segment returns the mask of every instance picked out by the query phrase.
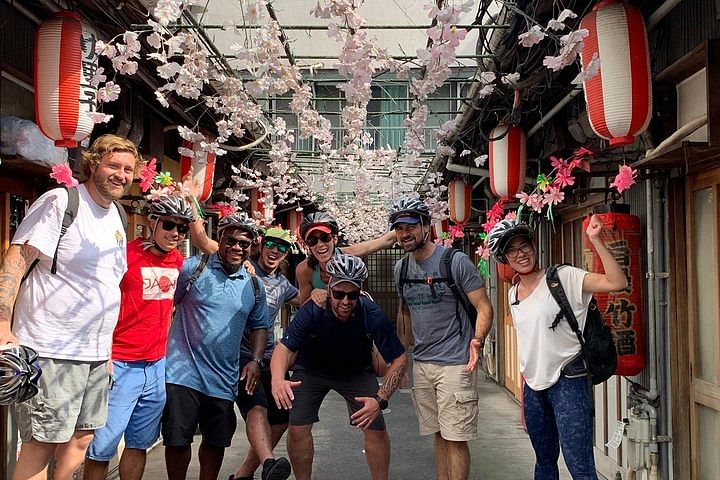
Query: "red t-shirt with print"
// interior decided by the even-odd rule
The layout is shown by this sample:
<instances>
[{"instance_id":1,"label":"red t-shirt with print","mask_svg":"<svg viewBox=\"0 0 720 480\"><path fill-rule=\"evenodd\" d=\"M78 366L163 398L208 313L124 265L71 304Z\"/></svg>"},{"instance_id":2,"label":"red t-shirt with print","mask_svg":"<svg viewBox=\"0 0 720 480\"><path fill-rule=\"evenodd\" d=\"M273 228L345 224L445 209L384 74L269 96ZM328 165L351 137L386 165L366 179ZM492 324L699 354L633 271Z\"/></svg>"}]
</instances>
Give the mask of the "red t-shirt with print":
<instances>
[{"instance_id":1,"label":"red t-shirt with print","mask_svg":"<svg viewBox=\"0 0 720 480\"><path fill-rule=\"evenodd\" d=\"M163 358L166 354L166 349L170 318L172 313L174 295L180 268L184 259L177 249L163 256L156 255L149 250L143 250L142 239L136 239L127 245L127 260L128 268L120 284L121 292L121 301L119 319L113 336L112 359L124 361L153 361Z\"/></svg>"}]
</instances>

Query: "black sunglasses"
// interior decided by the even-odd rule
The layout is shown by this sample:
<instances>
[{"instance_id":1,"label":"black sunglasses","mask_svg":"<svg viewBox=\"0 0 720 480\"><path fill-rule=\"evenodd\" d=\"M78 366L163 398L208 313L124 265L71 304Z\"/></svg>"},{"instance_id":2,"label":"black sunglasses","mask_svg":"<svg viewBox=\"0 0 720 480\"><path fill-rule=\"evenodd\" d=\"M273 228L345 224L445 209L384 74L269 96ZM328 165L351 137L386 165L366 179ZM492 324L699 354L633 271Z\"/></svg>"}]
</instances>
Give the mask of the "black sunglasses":
<instances>
[{"instance_id":1,"label":"black sunglasses","mask_svg":"<svg viewBox=\"0 0 720 480\"><path fill-rule=\"evenodd\" d=\"M330 242L333 238L331 234L323 232L319 235L310 237L305 240L305 242L308 246L313 247L317 245L318 241L322 241L324 243Z\"/></svg>"},{"instance_id":2,"label":"black sunglasses","mask_svg":"<svg viewBox=\"0 0 720 480\"><path fill-rule=\"evenodd\" d=\"M230 248L235 246L238 245L243 249L249 249L252 244L252 242L248 240L231 238L231 237L224 236L223 239L225 240L226 246Z\"/></svg>"},{"instance_id":3,"label":"black sunglasses","mask_svg":"<svg viewBox=\"0 0 720 480\"><path fill-rule=\"evenodd\" d=\"M359 299L360 293L359 291L354 291L348 292L336 290L331 289L332 296L336 300L342 300L346 297L351 301L355 301Z\"/></svg>"},{"instance_id":4,"label":"black sunglasses","mask_svg":"<svg viewBox=\"0 0 720 480\"><path fill-rule=\"evenodd\" d=\"M290 248L290 246L289 245L271 240L265 240L262 245L266 247L266 248L271 249L276 248L279 253L283 254L288 252Z\"/></svg>"},{"instance_id":5,"label":"black sunglasses","mask_svg":"<svg viewBox=\"0 0 720 480\"><path fill-rule=\"evenodd\" d=\"M184 223L177 223L170 220L162 220L162 228L167 231L171 231L176 228L179 235L183 235L187 234L190 228L188 224Z\"/></svg>"}]
</instances>

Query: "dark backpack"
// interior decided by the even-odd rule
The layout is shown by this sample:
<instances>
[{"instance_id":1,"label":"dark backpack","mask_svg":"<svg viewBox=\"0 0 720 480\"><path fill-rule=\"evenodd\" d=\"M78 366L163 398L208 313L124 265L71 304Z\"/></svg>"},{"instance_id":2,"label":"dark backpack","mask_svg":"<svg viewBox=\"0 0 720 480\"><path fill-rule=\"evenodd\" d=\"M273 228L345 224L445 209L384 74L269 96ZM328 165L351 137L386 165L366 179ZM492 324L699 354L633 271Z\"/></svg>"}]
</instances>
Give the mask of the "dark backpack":
<instances>
[{"instance_id":1,"label":"dark backpack","mask_svg":"<svg viewBox=\"0 0 720 480\"><path fill-rule=\"evenodd\" d=\"M60 243L67 230L76 218L79 206L79 194L77 188L70 188L62 187L67 191L68 197L68 201L62 221L60 233L53 258L51 269L52 274L57 274L57 260ZM115 200L113 203L118 211L125 231L127 231L128 223L128 218L123 206L119 201ZM30 273L35 267L39 261L37 258L31 265L25 274L23 280L28 277Z\"/></svg>"},{"instance_id":2,"label":"dark backpack","mask_svg":"<svg viewBox=\"0 0 720 480\"><path fill-rule=\"evenodd\" d=\"M580 342L583 355L589 370L589 380L595 385L602 383L615 374L617 363L617 353L611 330L605 322L594 297L591 300L584 329L581 333L575 316L566 295L557 271L562 265L554 265L547 270L546 276L547 284L552 295L560 307L560 311L557 315L555 320L550 328L554 328L564 316Z\"/></svg>"},{"instance_id":3,"label":"dark backpack","mask_svg":"<svg viewBox=\"0 0 720 480\"><path fill-rule=\"evenodd\" d=\"M409 259L409 254L402 258L399 282L399 290L402 301L405 302L404 295L404 288L406 284L428 284L432 289L434 284L439 283L446 283L456 298L456 316L460 325L460 335L462 335L462 322L459 315L458 306L459 304L467 315L472 326L474 326L477 316L477 312L474 306L470 301L466 294L455 282L452 273L452 260L455 254L461 253L459 249L448 249L444 252L440 262L440 278L435 278L429 277L422 279L413 279L407 278L407 274Z\"/></svg>"},{"instance_id":4,"label":"dark backpack","mask_svg":"<svg viewBox=\"0 0 720 480\"><path fill-rule=\"evenodd\" d=\"M202 255L196 268L189 278L182 296L174 303L177 305L183 300L185 296L192 286L198 279L205 268L211 255L206 253ZM255 304L259 303L260 299L260 288L257 277L253 275L250 275L251 283L253 287L254 299Z\"/></svg>"}]
</instances>

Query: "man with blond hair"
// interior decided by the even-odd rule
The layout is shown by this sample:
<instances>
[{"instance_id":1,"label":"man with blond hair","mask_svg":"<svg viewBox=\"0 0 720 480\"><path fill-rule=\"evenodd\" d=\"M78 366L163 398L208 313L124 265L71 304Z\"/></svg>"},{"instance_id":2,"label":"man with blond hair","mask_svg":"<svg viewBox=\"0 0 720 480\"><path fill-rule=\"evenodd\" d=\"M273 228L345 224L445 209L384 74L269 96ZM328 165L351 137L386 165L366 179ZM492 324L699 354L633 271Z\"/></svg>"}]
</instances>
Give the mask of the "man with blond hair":
<instances>
[{"instance_id":1,"label":"man with blond hair","mask_svg":"<svg viewBox=\"0 0 720 480\"><path fill-rule=\"evenodd\" d=\"M42 372L38 396L14 406L22 444L13 479L46 479L49 460L55 456L55 466L51 476L56 480L71 479L83 462L85 451L93 436L94 430L106 424L107 400L111 377L107 366L114 327L118 318L120 299L120 282L126 270L126 238L121 213L114 203L128 191L142 158L132 142L114 135L103 135L95 140L80 162L81 183L76 190L60 188L50 190L33 203L18 228L0 268L0 345L10 343L28 345L37 351ZM71 199L77 199L77 206L68 209ZM71 211L72 222L63 221Z\"/></svg>"}]
</instances>

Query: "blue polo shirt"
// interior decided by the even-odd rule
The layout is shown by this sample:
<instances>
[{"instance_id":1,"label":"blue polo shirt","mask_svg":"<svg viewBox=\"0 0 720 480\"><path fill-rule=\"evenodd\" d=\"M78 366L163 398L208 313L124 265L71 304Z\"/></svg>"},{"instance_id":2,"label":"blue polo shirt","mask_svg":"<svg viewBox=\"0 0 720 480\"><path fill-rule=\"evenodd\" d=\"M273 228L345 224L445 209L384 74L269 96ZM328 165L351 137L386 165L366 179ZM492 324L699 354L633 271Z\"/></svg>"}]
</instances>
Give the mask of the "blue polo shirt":
<instances>
[{"instance_id":1,"label":"blue polo shirt","mask_svg":"<svg viewBox=\"0 0 720 480\"><path fill-rule=\"evenodd\" d=\"M367 297L360 297L352 317L346 321L340 321L335 318L329 304L324 309L319 307L312 301L306 303L299 309L281 341L291 352L299 352L295 368L332 376L341 376L357 374L372 369L372 347L373 341L385 361L389 363L404 353L405 349L398 338L393 327L380 307Z\"/></svg>"},{"instance_id":2,"label":"blue polo shirt","mask_svg":"<svg viewBox=\"0 0 720 480\"><path fill-rule=\"evenodd\" d=\"M219 257L216 253L211 255L205 268L191 288L186 292L188 280L199 264L200 256L190 258L185 261L180 272L175 293L176 310L169 336L166 376L166 382L191 388L213 397L234 401L238 393L240 344L246 326L250 329L270 328L271 324L267 308L265 290L260 281L260 302L255 303L254 289L249 276L243 266L238 272L227 274Z\"/></svg>"}]
</instances>

